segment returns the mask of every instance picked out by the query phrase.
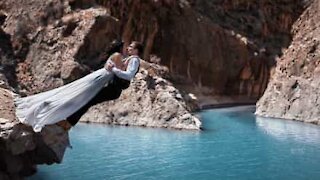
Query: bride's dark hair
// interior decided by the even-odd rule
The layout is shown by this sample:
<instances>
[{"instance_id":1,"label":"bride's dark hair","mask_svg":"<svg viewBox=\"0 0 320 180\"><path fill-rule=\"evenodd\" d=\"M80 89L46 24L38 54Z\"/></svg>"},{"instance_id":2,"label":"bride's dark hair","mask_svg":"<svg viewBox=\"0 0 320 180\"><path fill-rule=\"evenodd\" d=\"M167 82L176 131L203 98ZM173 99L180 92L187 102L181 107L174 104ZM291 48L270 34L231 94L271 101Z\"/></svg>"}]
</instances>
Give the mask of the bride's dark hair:
<instances>
[{"instance_id":1,"label":"bride's dark hair","mask_svg":"<svg viewBox=\"0 0 320 180\"><path fill-rule=\"evenodd\" d=\"M108 57L114 53L116 52L121 53L122 53L122 49L123 49L124 42L120 40L113 40L108 47L106 51L106 56Z\"/></svg>"}]
</instances>

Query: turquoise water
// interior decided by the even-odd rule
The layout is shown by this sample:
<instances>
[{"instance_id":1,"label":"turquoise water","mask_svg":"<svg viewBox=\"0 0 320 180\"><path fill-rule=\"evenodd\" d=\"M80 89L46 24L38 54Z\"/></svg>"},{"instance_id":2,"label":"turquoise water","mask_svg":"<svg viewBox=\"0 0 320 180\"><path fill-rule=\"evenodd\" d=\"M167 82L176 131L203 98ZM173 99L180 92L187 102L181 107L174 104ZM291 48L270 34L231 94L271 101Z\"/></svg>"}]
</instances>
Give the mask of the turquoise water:
<instances>
[{"instance_id":1,"label":"turquoise water","mask_svg":"<svg viewBox=\"0 0 320 180\"><path fill-rule=\"evenodd\" d=\"M43 179L48 180L57 180L82 179L86 180L113 179L214 179L242 179L246 180L255 179L320 179L320 127L315 125L283 120L257 118L253 115L254 107L233 108L210 110L200 113L203 119L204 130L200 132L188 131L178 131L162 129L111 126L95 124L78 124L70 133L73 149L68 149L62 164L49 166L39 166L38 174L28 179L35 180Z\"/></svg>"}]
</instances>

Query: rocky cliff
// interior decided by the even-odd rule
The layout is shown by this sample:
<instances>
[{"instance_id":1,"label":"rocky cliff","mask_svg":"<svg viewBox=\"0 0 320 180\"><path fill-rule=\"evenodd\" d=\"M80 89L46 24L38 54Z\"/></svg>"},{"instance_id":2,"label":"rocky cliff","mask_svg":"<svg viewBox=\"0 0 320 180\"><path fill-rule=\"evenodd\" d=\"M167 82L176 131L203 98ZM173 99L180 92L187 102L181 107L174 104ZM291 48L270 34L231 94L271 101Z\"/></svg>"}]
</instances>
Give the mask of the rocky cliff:
<instances>
[{"instance_id":1,"label":"rocky cliff","mask_svg":"<svg viewBox=\"0 0 320 180\"><path fill-rule=\"evenodd\" d=\"M28 126L18 123L15 117L15 110L14 108L12 92L6 89L0 88L0 154L0 180L19 179L24 176L29 176L36 172L36 164L46 164L59 163L62 161L64 153L69 144L68 132L59 126L55 125L46 126L40 133L34 133L32 129Z\"/></svg>"},{"instance_id":2,"label":"rocky cliff","mask_svg":"<svg viewBox=\"0 0 320 180\"><path fill-rule=\"evenodd\" d=\"M27 95L48 90L63 85L81 77L100 67L99 66L104 60L100 58L108 44L115 38L119 38L125 35L121 35L121 21L115 17L110 15L110 9L105 7L99 6L99 2L92 1L60 1L60 0L45 2L38 0L34 0L29 2L23 1L19 1L14 3L4 2L1 4L6 13L6 19L3 26L6 34L11 37L11 44L13 55L12 62L16 69L17 73L15 81L8 80L11 85L22 95ZM162 84L163 89L159 88L155 91L152 90L156 87L149 87L156 79L160 81L161 77L155 76L158 72L153 68L152 73L147 74L143 77L134 81L133 84L143 84L138 87L133 86L129 89L140 89L141 93L134 94L137 92L128 90L124 95L132 92L132 99L126 98L131 103L137 99L145 98L145 94L152 94L151 101L140 105L152 105L149 103L156 103L159 105L157 113L147 115L139 111L136 113L131 113L135 119L152 120L158 120L158 126L165 127L166 122L175 121L169 127L182 127L179 124L182 119L191 124L190 129L200 129L200 121L188 112L188 108L182 96L179 101L175 100L171 103L171 99L178 99L175 95L181 93L165 80L158 83ZM160 93L170 93L174 95L166 97L169 100L159 101L155 100ZM119 108L119 114L123 115L122 108ZM134 37L124 38L131 41ZM100 116L106 116L101 111ZM124 111L131 112L130 108ZM144 106L139 106L140 111ZM28 42L22 45L21 42ZM162 95L162 100L166 95ZM137 110L132 108L132 112ZM142 67L141 70L147 70ZM168 78L169 72L166 73ZM5 49L9 52L9 48ZM151 67L150 63L147 67Z\"/></svg>"},{"instance_id":3,"label":"rocky cliff","mask_svg":"<svg viewBox=\"0 0 320 180\"><path fill-rule=\"evenodd\" d=\"M233 1L225 0L215 1L197 0L162 0L154 1L132 0L127 1L121 0L65 0L61 1L57 0L45 1L34 0L26 2L22 0L0 2L0 6L6 14L7 18L3 26L6 33L11 36L13 54L18 58L8 66L9 71L18 70L18 75L8 78L10 83L17 86L21 93L30 94L60 86L84 75L91 69L95 69L100 62L99 56L107 44L114 38L121 38L127 42L134 40L139 40L145 44L144 60L160 63L169 67L172 81L182 89L187 89L197 95L234 96L243 96L255 99L261 96L265 89L269 78L269 71L273 67L275 60L289 44L291 39L290 29L292 24L302 12L306 1L295 0L262 1L239 0ZM85 30L88 36L80 36Z\"/></svg>"},{"instance_id":4,"label":"rocky cliff","mask_svg":"<svg viewBox=\"0 0 320 180\"><path fill-rule=\"evenodd\" d=\"M157 0L153 1L135 0L54 0L47 1L38 0L0 0L0 85L8 90L1 90L1 104L7 105L1 113L0 160L0 178L13 178L31 173L37 163L51 163L60 161L67 143L67 133L55 125L49 126L40 134L35 134L27 127L17 123L13 114L12 98L9 92L14 91L23 96L59 87L83 76L98 68L104 60L100 58L107 45L115 38L121 38L127 43L132 40L139 40L145 44L144 60L167 66L168 68L147 63L146 62L129 89L125 90L119 100L103 103L91 108L81 120L124 125L135 125L155 127L166 127L182 129L200 129L201 122L189 112L197 105L193 104L197 98L187 92L192 92L198 96L245 96L246 99L259 97L265 89L269 78L269 72L275 63L276 57L281 55L291 42L291 26L304 10L306 1L292 0L279 0L275 1L227 0L212 1L202 0ZM287 112L291 111L304 118L311 115L300 115L299 103L305 103L305 107L312 107L317 101L302 100L304 96L317 97L317 63L318 41L309 33L317 31L318 16L313 17L309 12L317 12L317 3L313 4L295 24L293 45L286 50L265 95L258 104L258 112L273 112L279 117L293 118ZM274 93L273 88L280 95L275 98L267 94ZM302 41L306 42L308 50L298 44ZM288 100L281 104L277 101L282 99ZM315 110L311 113L313 117L319 112ZM280 114L274 109L280 109Z\"/></svg>"},{"instance_id":5,"label":"rocky cliff","mask_svg":"<svg viewBox=\"0 0 320 180\"><path fill-rule=\"evenodd\" d=\"M15 82L10 83L22 94L31 94L55 88L72 81L87 74L100 63L98 57L111 40L117 37L118 32L116 20L107 13L106 9L100 8L94 8L76 11L72 11L67 1L39 1L36 0L27 2L26 1L4 2L2 5L6 13L7 17L3 26L5 32L11 36L11 43L15 57L12 61L17 72Z\"/></svg>"},{"instance_id":6,"label":"rocky cliff","mask_svg":"<svg viewBox=\"0 0 320 180\"><path fill-rule=\"evenodd\" d=\"M320 108L319 110L320 102L319 95L320 79L320 8L320 0L314 0L311 4L304 12L300 18L294 23L292 30L293 36L293 40L288 49L286 49L283 56L277 60L277 66L272 76L265 93L264 94L257 104L256 114L263 116L298 120L318 124L320 124Z\"/></svg>"},{"instance_id":7,"label":"rocky cliff","mask_svg":"<svg viewBox=\"0 0 320 180\"><path fill-rule=\"evenodd\" d=\"M192 105L195 101L189 94L181 92L177 89L167 80L163 78L168 74L168 69L161 66L152 64L142 61L141 65L141 69L132 82L129 88L123 91L119 99L102 103L91 107L85 115L79 120L83 122L95 122L122 125L129 125L151 127L160 127L178 129L200 130L201 126L201 121L190 112L194 104Z\"/></svg>"},{"instance_id":8,"label":"rocky cliff","mask_svg":"<svg viewBox=\"0 0 320 180\"><path fill-rule=\"evenodd\" d=\"M17 77L15 73L16 68L19 57L19 53L23 48L15 51L10 34L4 31L1 27L7 17L7 15L0 11L0 90L0 180L18 179L35 173L37 164L45 164L59 163L61 162L66 148L69 144L68 132L56 125L47 126L42 132L38 134L34 133L30 127L20 124L15 117L15 108L13 102L13 94L12 90L15 90L10 85L15 86L17 83Z\"/></svg>"},{"instance_id":9,"label":"rocky cliff","mask_svg":"<svg viewBox=\"0 0 320 180\"><path fill-rule=\"evenodd\" d=\"M282 54L282 48L286 48L289 44L291 39L290 29L292 24L301 14L304 7L304 1L292 0L269 1L265 0L258 1L240 0L231 1L227 0L212 1L202 0L166 0L150 1L136 0L122 1L97 1L95 2L108 8L113 16L120 20L121 28L121 34L124 40L137 39L143 41L146 45L145 59L159 61L169 67L170 71L174 76L175 85L179 84L184 89L188 89L198 95L238 96L243 95L249 97L260 97L266 87L269 77L269 71L273 67L275 58Z\"/></svg>"},{"instance_id":10,"label":"rocky cliff","mask_svg":"<svg viewBox=\"0 0 320 180\"><path fill-rule=\"evenodd\" d=\"M0 87L5 88L0 90L0 179L18 179L23 176L31 175L36 169L36 165L45 163L49 164L61 162L65 149L69 144L68 133L59 126L55 125L46 126L39 134L34 133L30 127L18 123L14 114L13 91L23 96L41 92L61 86L81 77L100 67L99 66L104 60L100 58L106 47L113 39L121 37L119 20L111 16L106 8L93 4L79 8L76 1L62 1L58 0L48 1L35 0L31 1L18 0L20 1L0 1L0 41ZM168 77L168 70L162 66L145 63L136 80L132 81L133 86L121 96L120 102L104 103L93 108L113 109L113 111L89 112L85 117L91 121L105 122L115 124L174 128L179 129L190 129L199 130L201 125L200 120L190 113L190 108L184 98L189 98L192 104L192 99L172 86L170 82L162 78L164 76ZM119 103L126 104L119 108ZM140 102L135 105L134 101Z\"/></svg>"}]
</instances>

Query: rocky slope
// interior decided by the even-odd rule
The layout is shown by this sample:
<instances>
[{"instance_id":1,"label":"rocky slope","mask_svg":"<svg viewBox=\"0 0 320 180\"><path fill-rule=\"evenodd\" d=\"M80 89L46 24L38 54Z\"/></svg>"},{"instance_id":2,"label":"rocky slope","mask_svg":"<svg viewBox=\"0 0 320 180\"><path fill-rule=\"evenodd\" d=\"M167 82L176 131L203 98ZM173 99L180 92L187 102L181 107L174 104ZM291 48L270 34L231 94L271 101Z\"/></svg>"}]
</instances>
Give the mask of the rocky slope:
<instances>
[{"instance_id":1,"label":"rocky slope","mask_svg":"<svg viewBox=\"0 0 320 180\"><path fill-rule=\"evenodd\" d=\"M293 35L293 41L282 57L277 60L277 66L268 86L264 94L257 104L256 114L263 116L290 119L320 124L320 98L319 90L320 84L320 4L320 0L315 0L303 14L294 24L292 29Z\"/></svg>"},{"instance_id":2,"label":"rocky slope","mask_svg":"<svg viewBox=\"0 0 320 180\"><path fill-rule=\"evenodd\" d=\"M97 58L112 39L117 38L118 34L116 20L108 15L106 9L100 8L94 8L77 11L71 11L68 1L44 1L34 0L32 1L16 1L11 3L7 1L2 5L7 12L7 18L4 24L4 31L12 36L11 41L14 52L16 64L17 75L16 80L17 84L11 83L23 94L31 94L40 92L60 86L87 74L102 60Z\"/></svg>"},{"instance_id":3,"label":"rocky slope","mask_svg":"<svg viewBox=\"0 0 320 180\"><path fill-rule=\"evenodd\" d=\"M142 62L140 72L138 73L128 89L124 90L119 99L102 103L91 107L85 115L79 120L85 122L95 122L122 125L128 125L152 127L161 127L177 129L182 129L199 130L201 126L200 120L189 112L191 105L194 101L191 96L185 93L182 93L169 82L162 77L168 74L168 70L162 66L158 66L146 62Z\"/></svg>"},{"instance_id":4,"label":"rocky slope","mask_svg":"<svg viewBox=\"0 0 320 180\"><path fill-rule=\"evenodd\" d=\"M62 161L64 153L69 144L68 132L59 126L55 125L46 126L41 133L35 134L31 128L19 123L18 122L15 117L15 109L14 109L12 93L8 90L0 88L0 154L0 180L18 179L35 173L37 164L46 164L59 163Z\"/></svg>"}]
</instances>

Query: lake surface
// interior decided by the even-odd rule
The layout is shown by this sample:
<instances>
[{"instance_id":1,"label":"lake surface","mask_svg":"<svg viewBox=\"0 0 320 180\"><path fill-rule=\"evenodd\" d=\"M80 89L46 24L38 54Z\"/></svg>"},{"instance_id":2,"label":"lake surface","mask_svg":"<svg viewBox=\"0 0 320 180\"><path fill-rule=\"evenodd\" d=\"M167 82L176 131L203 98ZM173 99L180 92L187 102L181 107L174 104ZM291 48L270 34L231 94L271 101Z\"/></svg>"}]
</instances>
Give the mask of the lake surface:
<instances>
[{"instance_id":1,"label":"lake surface","mask_svg":"<svg viewBox=\"0 0 320 180\"><path fill-rule=\"evenodd\" d=\"M190 131L181 131L164 129L114 126L95 124L79 124L69 132L73 149L67 149L62 165L40 166L37 174L27 179L34 180L63 180L80 179L89 180L112 179L116 180L121 179L191 179L241 179L245 180L256 179L320 179L320 126L285 120L256 118L253 114L255 107L237 107L204 111L198 114L202 116L204 130L200 132Z\"/></svg>"}]
</instances>

